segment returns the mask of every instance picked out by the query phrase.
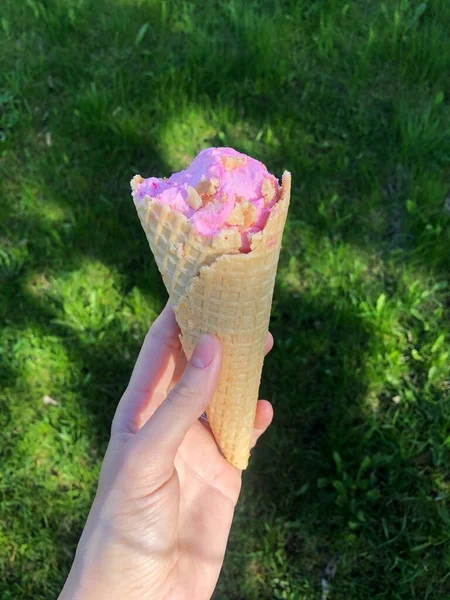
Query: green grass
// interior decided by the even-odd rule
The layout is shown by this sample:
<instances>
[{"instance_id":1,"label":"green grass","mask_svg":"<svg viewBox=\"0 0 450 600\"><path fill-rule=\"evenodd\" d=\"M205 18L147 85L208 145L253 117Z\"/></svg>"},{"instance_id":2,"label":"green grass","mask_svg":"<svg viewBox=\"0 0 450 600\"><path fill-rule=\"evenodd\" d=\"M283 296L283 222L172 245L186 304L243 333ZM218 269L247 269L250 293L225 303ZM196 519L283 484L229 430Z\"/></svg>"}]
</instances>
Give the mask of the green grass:
<instances>
[{"instance_id":1,"label":"green grass","mask_svg":"<svg viewBox=\"0 0 450 600\"><path fill-rule=\"evenodd\" d=\"M207 2L180 0L4 0L0 20L0 312L4 326L0 332L0 597L4 600L55 598L67 573L92 498L114 408L124 388L145 331L163 305L165 293L130 199L128 182L135 173L166 175L185 166L202 147L228 144L263 160L277 174L287 167L294 175L293 199L276 288L271 326L277 344L265 367L261 392L275 403L276 421L253 457L234 525L216 600L343 600L450 599L450 386L449 359L450 186L450 5L447 0L380 2L376 0L212 0ZM45 394L59 402L57 406L42 402Z\"/></svg>"}]
</instances>

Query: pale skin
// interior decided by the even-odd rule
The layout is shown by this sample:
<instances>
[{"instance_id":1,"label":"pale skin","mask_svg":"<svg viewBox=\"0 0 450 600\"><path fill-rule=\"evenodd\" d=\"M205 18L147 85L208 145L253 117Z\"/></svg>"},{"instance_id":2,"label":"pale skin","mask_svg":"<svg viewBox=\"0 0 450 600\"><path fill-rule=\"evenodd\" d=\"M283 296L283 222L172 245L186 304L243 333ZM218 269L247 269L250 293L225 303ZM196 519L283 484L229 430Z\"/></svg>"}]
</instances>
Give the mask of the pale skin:
<instances>
[{"instance_id":1,"label":"pale skin","mask_svg":"<svg viewBox=\"0 0 450 600\"><path fill-rule=\"evenodd\" d=\"M221 345L215 337L203 334L187 365L179 341L179 331L171 308L168 304L146 336L129 384L118 406L113 422L111 436L102 467L97 493L78 547L73 565L59 600L209 600L215 588L222 565L235 507L240 493L242 472L228 463L218 449L208 425L201 418L216 389L221 363ZM257 406L253 435L253 445L270 424L274 413L269 401L259 400ZM272 348L273 338L268 334L266 352Z\"/></svg>"}]
</instances>

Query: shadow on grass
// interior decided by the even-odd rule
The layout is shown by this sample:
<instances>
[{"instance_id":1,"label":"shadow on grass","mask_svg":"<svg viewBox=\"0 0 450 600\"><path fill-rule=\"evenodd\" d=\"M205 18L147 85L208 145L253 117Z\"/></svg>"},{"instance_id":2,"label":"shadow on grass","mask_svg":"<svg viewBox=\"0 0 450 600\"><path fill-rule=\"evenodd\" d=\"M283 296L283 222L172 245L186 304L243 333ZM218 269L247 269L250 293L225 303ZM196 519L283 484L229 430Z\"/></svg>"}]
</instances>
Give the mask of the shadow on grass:
<instances>
[{"instance_id":1,"label":"shadow on grass","mask_svg":"<svg viewBox=\"0 0 450 600\"><path fill-rule=\"evenodd\" d=\"M277 411L276 427L281 445L271 444L270 459L276 458L277 462L286 460L287 448L283 448L284 432L288 443L292 442L295 432L299 432L296 446L289 449L287 463L296 469L300 468L308 479L322 477L321 469L327 469L324 453L330 458L332 451L339 448L357 447L356 441L348 438L355 433L355 424L360 426L365 422L361 418L361 403L367 392L366 352L372 331L350 307L338 308L324 297L315 300L297 293L290 294L277 287L271 329L276 340L276 347L266 363L262 392L266 390L269 397L273 398ZM295 495L297 482L289 491ZM290 485L288 476L281 485ZM273 473L275 477L279 469L275 466Z\"/></svg>"},{"instance_id":2,"label":"shadow on grass","mask_svg":"<svg viewBox=\"0 0 450 600\"><path fill-rule=\"evenodd\" d=\"M343 458L352 453L359 457L364 450L363 436L367 426L362 405L367 391L367 377L365 355L371 332L351 310L336 307L323 299L319 301L297 295L293 296L278 289L276 293L271 328L275 338L275 348L266 360L261 390L262 396L272 399L275 411L274 423L255 451L249 471L244 475L243 510L238 513L230 544L231 551L224 566L224 581L238 581L234 595L221 594L220 587L216 597L239 599L239 589L250 589L248 598L272 598L275 590L282 591L283 582L268 579L269 573L260 574L256 589L252 588L251 580L258 581L258 562L270 561L278 550L281 571L285 573L284 584L295 589L308 580L320 581L326 565L339 560L339 553L334 541L348 527L342 510L334 505L336 494L332 481L337 478L333 454ZM271 539L271 557L266 555L264 537ZM349 520L355 507L348 506L345 512ZM251 547L250 556L243 567L244 555ZM249 515L259 525L250 524ZM248 534L250 542L246 548L245 538Z\"/></svg>"}]
</instances>

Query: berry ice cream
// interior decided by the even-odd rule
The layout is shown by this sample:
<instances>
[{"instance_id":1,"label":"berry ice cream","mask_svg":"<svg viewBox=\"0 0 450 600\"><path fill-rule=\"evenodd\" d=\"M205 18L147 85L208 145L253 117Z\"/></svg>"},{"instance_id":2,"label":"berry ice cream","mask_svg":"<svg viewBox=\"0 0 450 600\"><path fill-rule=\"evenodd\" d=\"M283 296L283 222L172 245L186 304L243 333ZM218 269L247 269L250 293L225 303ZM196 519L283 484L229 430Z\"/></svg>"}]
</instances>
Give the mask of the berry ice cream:
<instances>
[{"instance_id":1,"label":"berry ice cream","mask_svg":"<svg viewBox=\"0 0 450 600\"><path fill-rule=\"evenodd\" d=\"M225 230L233 230L240 233L242 242L241 252L249 252L251 236L264 228L272 208L280 196L280 187L277 179L267 171L266 167L260 162L231 148L209 148L200 152L187 169L174 174L167 179L152 177L145 179L137 175L132 182L135 202L143 201L146 196L161 204L166 204L185 215L191 222L198 233L204 236L214 236Z\"/></svg>"}]
</instances>

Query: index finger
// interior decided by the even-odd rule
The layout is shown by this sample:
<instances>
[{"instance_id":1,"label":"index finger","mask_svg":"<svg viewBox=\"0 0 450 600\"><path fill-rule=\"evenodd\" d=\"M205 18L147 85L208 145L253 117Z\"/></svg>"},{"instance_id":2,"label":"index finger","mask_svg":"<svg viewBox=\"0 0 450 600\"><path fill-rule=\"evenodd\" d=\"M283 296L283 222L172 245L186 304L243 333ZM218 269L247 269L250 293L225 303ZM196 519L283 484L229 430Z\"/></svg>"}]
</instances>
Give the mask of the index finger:
<instances>
[{"instance_id":1,"label":"index finger","mask_svg":"<svg viewBox=\"0 0 450 600\"><path fill-rule=\"evenodd\" d=\"M176 363L180 354L181 344L179 337L180 331L171 307L168 302L165 308L155 321L146 336L137 360L128 386L119 403L113 423L113 431L135 433L164 398L167 392L167 388L172 378Z\"/></svg>"}]
</instances>

